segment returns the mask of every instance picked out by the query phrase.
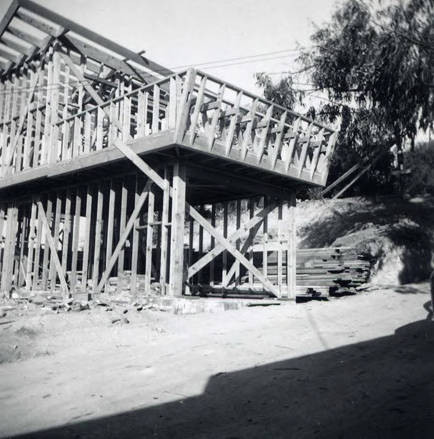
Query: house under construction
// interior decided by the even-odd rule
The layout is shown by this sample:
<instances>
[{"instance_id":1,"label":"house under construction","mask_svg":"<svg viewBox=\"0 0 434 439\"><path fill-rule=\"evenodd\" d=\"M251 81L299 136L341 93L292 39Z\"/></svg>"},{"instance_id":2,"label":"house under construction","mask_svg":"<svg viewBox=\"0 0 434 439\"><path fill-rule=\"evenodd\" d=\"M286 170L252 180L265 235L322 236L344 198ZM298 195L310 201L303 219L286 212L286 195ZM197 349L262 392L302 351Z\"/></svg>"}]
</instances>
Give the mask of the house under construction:
<instances>
[{"instance_id":1,"label":"house under construction","mask_svg":"<svg viewBox=\"0 0 434 439\"><path fill-rule=\"evenodd\" d=\"M324 186L336 136L333 129L275 104L206 73L193 69L176 73L28 0L15 0L0 23L0 267L2 292L9 292L14 285L29 290L58 290L66 296L81 293L96 295L113 287L128 288L137 295L150 293L175 296L213 291L259 291L281 299L295 295L295 237L294 210L296 189L302 185ZM274 215L277 231L271 238L268 232L269 218ZM260 231L261 242L255 238Z\"/></svg>"}]
</instances>

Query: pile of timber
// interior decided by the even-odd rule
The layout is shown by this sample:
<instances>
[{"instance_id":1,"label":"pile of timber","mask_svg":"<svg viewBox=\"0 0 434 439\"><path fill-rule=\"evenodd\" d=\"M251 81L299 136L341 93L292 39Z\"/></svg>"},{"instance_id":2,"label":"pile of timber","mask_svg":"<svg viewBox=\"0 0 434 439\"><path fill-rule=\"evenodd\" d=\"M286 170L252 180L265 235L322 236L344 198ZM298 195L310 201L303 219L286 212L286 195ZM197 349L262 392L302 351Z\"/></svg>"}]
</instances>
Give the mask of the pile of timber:
<instances>
[{"instance_id":1,"label":"pile of timber","mask_svg":"<svg viewBox=\"0 0 434 439\"><path fill-rule=\"evenodd\" d=\"M297 250L296 269L296 276L297 286L319 287L352 288L358 287L369 280L371 264L371 259L369 255L359 253L356 249L348 247L337 247L335 248L323 248L301 249Z\"/></svg>"},{"instance_id":2,"label":"pile of timber","mask_svg":"<svg viewBox=\"0 0 434 439\"><path fill-rule=\"evenodd\" d=\"M320 248L298 249L296 255L296 277L297 291L304 291L309 288L327 291L335 291L345 289L349 290L357 287L365 283L369 280L371 264L371 259L368 255L359 253L356 249L347 247L331 247L329 248ZM273 252L268 256L267 271L267 277L272 283L277 284L279 272L277 252ZM286 262L284 258L281 270L282 277L286 278Z\"/></svg>"}]
</instances>

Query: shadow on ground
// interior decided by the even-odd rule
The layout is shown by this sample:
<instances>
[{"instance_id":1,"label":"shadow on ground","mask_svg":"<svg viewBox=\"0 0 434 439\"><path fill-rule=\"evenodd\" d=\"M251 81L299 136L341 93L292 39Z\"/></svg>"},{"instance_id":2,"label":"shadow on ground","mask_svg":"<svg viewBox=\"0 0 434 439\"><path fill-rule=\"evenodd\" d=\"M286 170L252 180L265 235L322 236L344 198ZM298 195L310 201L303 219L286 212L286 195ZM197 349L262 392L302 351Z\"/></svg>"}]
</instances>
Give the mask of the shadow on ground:
<instances>
[{"instance_id":1,"label":"shadow on ground","mask_svg":"<svg viewBox=\"0 0 434 439\"><path fill-rule=\"evenodd\" d=\"M394 335L302 357L229 373L222 373L212 376L201 395L165 404L130 411L112 416L81 422L21 436L39 438L215 438L223 439L261 438L430 438L434 437L434 323L424 320L397 329ZM137 388L138 400L141 391Z\"/></svg>"}]
</instances>

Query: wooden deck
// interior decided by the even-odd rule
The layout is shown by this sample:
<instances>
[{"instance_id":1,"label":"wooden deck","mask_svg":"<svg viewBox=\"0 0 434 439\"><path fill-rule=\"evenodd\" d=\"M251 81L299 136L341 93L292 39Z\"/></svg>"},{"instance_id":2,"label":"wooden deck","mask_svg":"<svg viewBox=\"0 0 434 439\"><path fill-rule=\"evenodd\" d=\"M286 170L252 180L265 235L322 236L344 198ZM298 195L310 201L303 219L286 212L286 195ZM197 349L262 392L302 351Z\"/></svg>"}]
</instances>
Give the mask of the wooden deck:
<instances>
[{"instance_id":1,"label":"wooden deck","mask_svg":"<svg viewBox=\"0 0 434 439\"><path fill-rule=\"evenodd\" d=\"M123 142L137 148L141 154L148 154L160 149L178 147L290 178L300 182L323 185L327 177L329 157L333 149L335 134L333 130L287 110L200 71L189 70L141 87L98 105L59 120L50 127L44 120L47 112L37 104L29 105L26 113L2 122L0 188L60 173L67 169L71 172L119 159L115 142ZM107 113L116 116L121 125L111 123ZM180 96L188 96L185 100L181 101ZM61 69L67 66L60 62ZM26 118L25 127L21 121Z\"/></svg>"}]
</instances>

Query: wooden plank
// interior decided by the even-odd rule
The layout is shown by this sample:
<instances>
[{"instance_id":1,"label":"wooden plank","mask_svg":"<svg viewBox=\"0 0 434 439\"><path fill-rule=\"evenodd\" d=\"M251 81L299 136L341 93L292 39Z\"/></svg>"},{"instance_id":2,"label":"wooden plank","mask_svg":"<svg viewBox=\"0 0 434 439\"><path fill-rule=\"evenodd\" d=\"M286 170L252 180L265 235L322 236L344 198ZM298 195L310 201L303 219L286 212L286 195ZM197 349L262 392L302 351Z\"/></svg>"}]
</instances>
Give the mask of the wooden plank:
<instances>
[{"instance_id":1,"label":"wooden plank","mask_svg":"<svg viewBox=\"0 0 434 439\"><path fill-rule=\"evenodd\" d=\"M127 208L128 192L128 188L125 180L123 180L121 184L121 203L120 207L119 228L119 234L122 235L125 229L126 223ZM119 252L118 265L118 277L122 277L124 272L124 268L125 250L123 245Z\"/></svg>"},{"instance_id":2,"label":"wooden plank","mask_svg":"<svg viewBox=\"0 0 434 439\"><path fill-rule=\"evenodd\" d=\"M33 289L37 289L38 287L40 267L41 243L42 241L42 234L43 228L42 224L42 220L38 207L37 212L36 231L35 250L34 248L35 253L34 259L33 278ZM36 203L39 200L35 200Z\"/></svg>"},{"instance_id":3,"label":"wooden plank","mask_svg":"<svg viewBox=\"0 0 434 439\"><path fill-rule=\"evenodd\" d=\"M270 123L274 107L273 105L270 105L267 110L265 117L263 121L264 122L264 126L261 130L260 137L259 135L258 154L257 152L258 158L258 163L261 163L265 150L266 140L267 140Z\"/></svg>"},{"instance_id":4,"label":"wooden plank","mask_svg":"<svg viewBox=\"0 0 434 439\"><path fill-rule=\"evenodd\" d=\"M63 292L65 296L69 296L69 292L65 277L65 275L63 271L57 254L57 250L50 230L50 225L45 213L43 206L41 201L38 201L38 205L40 214L41 215L42 223L45 228L46 233L47 241L51 249L51 253L54 254L54 261L57 273L59 277L61 283L61 287Z\"/></svg>"},{"instance_id":5,"label":"wooden plank","mask_svg":"<svg viewBox=\"0 0 434 439\"><path fill-rule=\"evenodd\" d=\"M227 239L228 233L228 204L226 201L223 205L223 237ZM227 272L228 256L227 251L223 251L222 262L222 282L225 283L226 281Z\"/></svg>"},{"instance_id":6,"label":"wooden plank","mask_svg":"<svg viewBox=\"0 0 434 439\"><path fill-rule=\"evenodd\" d=\"M131 267L131 277L130 290L132 294L136 294L137 288L137 274L138 262L139 240L139 233L137 227L140 221L140 217L137 218L132 233L132 244ZM139 175L135 176L134 201L134 207L138 200L140 195L139 188ZM149 201L149 194L148 199Z\"/></svg>"},{"instance_id":7,"label":"wooden plank","mask_svg":"<svg viewBox=\"0 0 434 439\"><path fill-rule=\"evenodd\" d=\"M249 142L252 141L252 132L254 121L256 114L256 109L259 102L259 98L255 98L252 103L251 109L249 111L248 117L248 121L243 134L243 139L241 147L241 157L244 161L247 155L249 147Z\"/></svg>"},{"instance_id":8,"label":"wooden plank","mask_svg":"<svg viewBox=\"0 0 434 439\"><path fill-rule=\"evenodd\" d=\"M172 296L181 296L183 292L184 264L184 227L185 223L186 195L186 176L185 167L176 162L173 168L173 184L171 222L171 248L170 261L169 284L169 294Z\"/></svg>"},{"instance_id":9,"label":"wooden plank","mask_svg":"<svg viewBox=\"0 0 434 439\"><path fill-rule=\"evenodd\" d=\"M152 267L153 245L154 225L153 227L154 219L154 208L155 196L154 192L151 187L148 197L147 225L146 232L146 248L145 271L145 291L148 295L151 291Z\"/></svg>"},{"instance_id":10,"label":"wooden plank","mask_svg":"<svg viewBox=\"0 0 434 439\"><path fill-rule=\"evenodd\" d=\"M95 223L94 251L92 281L92 285L93 291L96 287L99 279L100 263L101 252L103 219L102 220L103 210L104 193L103 190L102 183L99 183L97 191L97 203Z\"/></svg>"},{"instance_id":11,"label":"wooden plank","mask_svg":"<svg viewBox=\"0 0 434 439\"><path fill-rule=\"evenodd\" d=\"M237 94L233 109L233 113L231 117L229 128L226 136L225 145L225 155L229 155L231 150L235 132L240 116L240 108L241 100L243 96L243 92L239 91Z\"/></svg>"},{"instance_id":12,"label":"wooden plank","mask_svg":"<svg viewBox=\"0 0 434 439\"><path fill-rule=\"evenodd\" d=\"M57 162L59 154L58 135L59 128L57 124L59 117L58 118L59 108L59 92L60 86L52 87L50 99L50 108L51 112L50 119L50 141L49 146L50 150L48 154L50 163L53 163ZM52 75L51 84L60 84L60 59L59 54L57 48L53 54L53 58Z\"/></svg>"},{"instance_id":13,"label":"wooden plank","mask_svg":"<svg viewBox=\"0 0 434 439\"><path fill-rule=\"evenodd\" d=\"M143 205L147 198L149 190L152 184L152 181L148 181L145 186L127 223L125 228L120 236L116 247L112 254L104 272L98 285L96 289L95 294L100 293L102 289L106 284L114 265L118 259L121 249L124 245L127 238L131 231L140 212Z\"/></svg>"},{"instance_id":14,"label":"wooden plank","mask_svg":"<svg viewBox=\"0 0 434 439\"><path fill-rule=\"evenodd\" d=\"M316 147L313 153L311 164L310 173L311 179L312 179L317 169L317 167L322 147L322 143L324 139L324 129L323 130L322 128L318 134L318 138L319 146Z\"/></svg>"},{"instance_id":15,"label":"wooden plank","mask_svg":"<svg viewBox=\"0 0 434 439\"><path fill-rule=\"evenodd\" d=\"M52 201L50 195L48 195L47 200L47 207L46 214L44 210L41 214L42 221L44 224L44 216L46 221L48 224L48 228L49 229L45 228L44 243L43 262L42 267L42 276L41 285L42 289L46 290L48 286L49 262L50 262L49 255L50 253L49 236L51 228L52 219Z\"/></svg>"},{"instance_id":16,"label":"wooden plank","mask_svg":"<svg viewBox=\"0 0 434 439\"><path fill-rule=\"evenodd\" d=\"M160 121L159 123L160 103L160 88L158 85L154 85L153 90L153 98L152 119L152 134L154 134L158 133L159 129Z\"/></svg>"},{"instance_id":17,"label":"wooden plank","mask_svg":"<svg viewBox=\"0 0 434 439\"><path fill-rule=\"evenodd\" d=\"M35 230L36 222L37 204L35 199L32 199L30 220L29 229L28 241L27 254L26 281L26 288L30 291L32 284L33 262L34 251L34 247L36 235ZM2 225L0 221L0 240L1 238Z\"/></svg>"},{"instance_id":18,"label":"wooden plank","mask_svg":"<svg viewBox=\"0 0 434 439\"><path fill-rule=\"evenodd\" d=\"M214 142L216 138L216 134L217 124L219 120L221 112L221 109L223 101L223 96L225 91L226 85L225 83L221 84L217 95L216 102L216 107L213 112L209 129L207 136L208 136L208 142L209 150L213 149Z\"/></svg>"},{"instance_id":19,"label":"wooden plank","mask_svg":"<svg viewBox=\"0 0 434 439\"><path fill-rule=\"evenodd\" d=\"M87 187L86 201L85 224L85 231L83 245L82 277L81 291L84 293L87 291L87 281L89 266L89 255L90 235L92 220L92 211L93 197L92 188L89 184Z\"/></svg>"},{"instance_id":20,"label":"wooden plank","mask_svg":"<svg viewBox=\"0 0 434 439\"><path fill-rule=\"evenodd\" d=\"M73 230L72 241L72 251L71 274L71 279L70 286L72 292L76 290L77 284L77 272L79 244L80 227L82 196L81 198L80 188L78 187L76 191L75 202L75 209Z\"/></svg>"},{"instance_id":21,"label":"wooden plank","mask_svg":"<svg viewBox=\"0 0 434 439\"><path fill-rule=\"evenodd\" d=\"M288 151L287 149L287 154L284 161L285 163L285 170L288 171L293 160L294 152L295 152L295 148L297 144L299 136L299 127L300 129L302 118L298 117L295 122L293 128L293 137L289 140Z\"/></svg>"},{"instance_id":22,"label":"wooden plank","mask_svg":"<svg viewBox=\"0 0 434 439\"><path fill-rule=\"evenodd\" d=\"M62 249L62 269L64 273L67 273L68 266L69 244L70 237L71 233L72 220L71 215L72 195L72 191L68 188L66 192L65 199L65 208L63 228Z\"/></svg>"},{"instance_id":23,"label":"wooden plank","mask_svg":"<svg viewBox=\"0 0 434 439\"><path fill-rule=\"evenodd\" d=\"M203 254L203 246L204 232L203 227L199 226L199 235L198 250L199 256L200 258ZM202 283L202 272L201 270L198 274L198 282L201 283ZM203 216L204 212L204 208L202 204L199 209L199 211Z\"/></svg>"},{"instance_id":24,"label":"wooden plank","mask_svg":"<svg viewBox=\"0 0 434 439\"><path fill-rule=\"evenodd\" d=\"M178 102L177 101L177 91L179 84L179 77L171 77L169 81L169 121L168 128L171 129L176 127L177 109Z\"/></svg>"},{"instance_id":25,"label":"wooden plank","mask_svg":"<svg viewBox=\"0 0 434 439\"><path fill-rule=\"evenodd\" d=\"M53 239L55 251L53 254L53 250L51 253L50 270L49 278L51 282L51 288L54 292L56 285L56 268L54 260L56 256L58 257L57 249L58 249L59 234L60 224L60 219L62 208L62 199L61 194L57 191L56 198L56 203L54 221Z\"/></svg>"},{"instance_id":26,"label":"wooden plank","mask_svg":"<svg viewBox=\"0 0 434 439\"><path fill-rule=\"evenodd\" d=\"M166 294L167 266L168 259L168 255L169 219L169 203L170 199L169 190L170 187L168 171L168 167L165 167L164 172L164 177L163 200L162 204L161 225L161 240L160 247L161 251L160 256L160 290L162 295Z\"/></svg>"},{"instance_id":27,"label":"wooden plank","mask_svg":"<svg viewBox=\"0 0 434 439\"><path fill-rule=\"evenodd\" d=\"M298 175L300 176L302 172L305 165L307 155L307 151L309 147L311 138L311 135L313 127L313 123L310 123L307 130L305 143L303 145L300 155L298 165Z\"/></svg>"},{"instance_id":28,"label":"wooden plank","mask_svg":"<svg viewBox=\"0 0 434 439\"><path fill-rule=\"evenodd\" d=\"M185 134L184 130L186 126L189 115L190 108L193 96L194 85L195 83L196 71L193 69L189 69L185 77L183 86L182 95L180 96L180 100L177 113L177 122L175 130L175 134L174 138L175 142L181 143Z\"/></svg>"},{"instance_id":29,"label":"wooden plank","mask_svg":"<svg viewBox=\"0 0 434 439\"><path fill-rule=\"evenodd\" d=\"M195 104L194 105L194 109L191 118L190 129L188 141L191 146L193 144L196 136L196 130L199 117L204 97L204 94L207 78L206 76L203 76L200 82L199 90L197 95Z\"/></svg>"},{"instance_id":30,"label":"wooden plank","mask_svg":"<svg viewBox=\"0 0 434 439\"><path fill-rule=\"evenodd\" d=\"M110 180L109 197L108 215L107 224L107 233L106 254L105 269L107 270L108 265L112 254L113 238L114 220L116 197L115 184L113 179ZM108 273L109 277L111 273Z\"/></svg>"},{"instance_id":31,"label":"wooden plank","mask_svg":"<svg viewBox=\"0 0 434 439\"><path fill-rule=\"evenodd\" d=\"M138 104L137 119L136 138L144 137L145 135L145 117L147 110L147 95L148 94L143 91L139 91L138 94Z\"/></svg>"},{"instance_id":32,"label":"wooden plank","mask_svg":"<svg viewBox=\"0 0 434 439\"><path fill-rule=\"evenodd\" d=\"M211 261L210 266L210 284L213 285L215 280L215 259L214 257ZM211 207L211 225L214 229L216 225L216 205L214 202ZM210 250L213 250L215 247L215 240L214 236L211 235L210 240Z\"/></svg>"},{"instance_id":33,"label":"wooden plank","mask_svg":"<svg viewBox=\"0 0 434 439\"><path fill-rule=\"evenodd\" d=\"M279 293L278 297L282 297L283 272L283 251L282 253L283 235L282 237L283 229L282 231L283 226L282 203L278 207L278 229L277 233L279 246L277 252L277 286Z\"/></svg>"}]
</instances>

